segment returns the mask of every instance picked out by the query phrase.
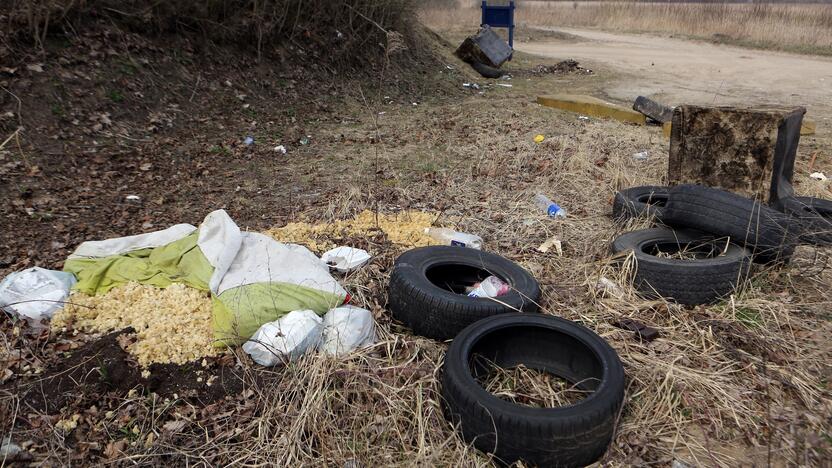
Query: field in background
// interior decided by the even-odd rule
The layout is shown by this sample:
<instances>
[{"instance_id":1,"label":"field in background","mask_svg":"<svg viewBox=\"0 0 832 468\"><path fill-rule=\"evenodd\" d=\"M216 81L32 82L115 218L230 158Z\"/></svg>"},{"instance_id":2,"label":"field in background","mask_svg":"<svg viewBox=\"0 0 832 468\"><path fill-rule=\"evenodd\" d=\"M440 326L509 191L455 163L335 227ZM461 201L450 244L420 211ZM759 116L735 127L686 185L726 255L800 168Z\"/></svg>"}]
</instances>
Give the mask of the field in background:
<instances>
[{"instance_id":1,"label":"field in background","mask_svg":"<svg viewBox=\"0 0 832 468\"><path fill-rule=\"evenodd\" d=\"M584 2L520 1L516 12L518 25L542 27L584 27L633 32L646 32L679 35L744 46L832 56L832 4L757 4L701 3ZM441 2L422 9L422 18L431 27L444 30L452 30L463 26L468 28L479 23L479 2Z\"/></svg>"}]
</instances>

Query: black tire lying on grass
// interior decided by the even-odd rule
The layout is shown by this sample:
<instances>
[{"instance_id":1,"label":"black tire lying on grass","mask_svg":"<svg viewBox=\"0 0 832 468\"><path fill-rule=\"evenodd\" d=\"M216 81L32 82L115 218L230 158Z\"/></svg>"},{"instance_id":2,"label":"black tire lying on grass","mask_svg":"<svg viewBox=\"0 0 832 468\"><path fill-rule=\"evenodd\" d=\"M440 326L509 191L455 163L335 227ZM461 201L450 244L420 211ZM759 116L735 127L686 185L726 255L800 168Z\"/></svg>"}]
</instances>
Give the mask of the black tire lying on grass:
<instances>
[{"instance_id":1,"label":"black tire lying on grass","mask_svg":"<svg viewBox=\"0 0 832 468\"><path fill-rule=\"evenodd\" d=\"M796 243L798 233L786 215L755 201L724 190L696 185L681 185L670 188L669 197L663 212L663 221L669 225L696 229L717 236L728 236L733 243L743 245L753 252L754 262L767 263L778 261L787 262L793 253Z\"/></svg>"},{"instance_id":2,"label":"black tire lying on grass","mask_svg":"<svg viewBox=\"0 0 832 468\"><path fill-rule=\"evenodd\" d=\"M798 222L800 226L800 239L803 243L818 245L832 245L832 200L808 197L788 197L780 200L785 214Z\"/></svg>"},{"instance_id":3,"label":"black tire lying on grass","mask_svg":"<svg viewBox=\"0 0 832 468\"><path fill-rule=\"evenodd\" d=\"M501 78L505 73L505 72L497 68L475 61L470 63L471 67L480 74L483 78L496 79Z\"/></svg>"},{"instance_id":4,"label":"black tire lying on grass","mask_svg":"<svg viewBox=\"0 0 832 468\"><path fill-rule=\"evenodd\" d=\"M652 215L661 221L663 214L663 209L668 199L668 194L669 188L662 186L639 186L621 190L615 194L613 206L613 215L614 219L621 221L631 218L635 218Z\"/></svg>"},{"instance_id":5,"label":"black tire lying on grass","mask_svg":"<svg viewBox=\"0 0 832 468\"><path fill-rule=\"evenodd\" d=\"M405 252L396 260L390 279L388 295L389 308L394 318L412 329L415 334L439 340L451 339L461 330L475 321L492 315L514 311L537 312L540 293L538 282L523 268L507 259L497 255L469 248L446 246L421 247ZM468 297L465 293L465 288L492 275L497 276L512 287L505 295L493 299Z\"/></svg>"},{"instance_id":6,"label":"black tire lying on grass","mask_svg":"<svg viewBox=\"0 0 832 468\"><path fill-rule=\"evenodd\" d=\"M751 262L750 254L745 248L729 242L727 238L715 239L707 234L691 230L673 230L665 228L652 228L625 233L614 240L612 246L613 253L618 254L633 251L636 261L633 287L650 297L658 296L671 299L678 303L688 305L709 304L730 293L747 278Z\"/></svg>"},{"instance_id":7,"label":"black tire lying on grass","mask_svg":"<svg viewBox=\"0 0 832 468\"><path fill-rule=\"evenodd\" d=\"M458 335L445 355L441 378L443 403L449 420L460 430L463 439L483 451L491 453L507 464L521 459L532 466L584 466L594 462L603 456L612 438L624 394L624 371L618 355L604 340L590 330L573 322L549 315L512 313L486 318L469 326ZM483 358L502 368L509 368L521 365L564 378L580 390L593 392L573 405L550 408L535 408L503 400L485 390L476 380L488 371L477 358Z\"/></svg>"}]
</instances>

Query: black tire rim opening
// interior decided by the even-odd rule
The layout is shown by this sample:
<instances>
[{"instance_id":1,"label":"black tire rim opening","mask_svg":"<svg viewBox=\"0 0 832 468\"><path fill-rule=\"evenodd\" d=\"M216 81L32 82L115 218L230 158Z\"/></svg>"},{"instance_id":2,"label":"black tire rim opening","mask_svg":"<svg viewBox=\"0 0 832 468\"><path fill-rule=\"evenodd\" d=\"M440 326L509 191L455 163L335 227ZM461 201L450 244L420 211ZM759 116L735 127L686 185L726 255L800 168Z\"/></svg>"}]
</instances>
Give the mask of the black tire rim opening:
<instances>
[{"instance_id":1,"label":"black tire rim opening","mask_svg":"<svg viewBox=\"0 0 832 468\"><path fill-rule=\"evenodd\" d=\"M527 326L516 326L496 328L479 337L470 348L466 357L470 377L481 391L493 398L509 404L541 410L558 409L579 405L591 399L603 383L604 367L602 361L592 348L575 336L553 329L531 325ZM567 382L569 387L564 395L569 403L549 406L538 407L503 398L489 391L483 384L494 371L495 367L506 371L516 369L520 366L544 374L549 378ZM535 356L547 355L545 362L535 358ZM547 349L542 353L539 345L544 344ZM543 400L543 395L534 395ZM523 353L529 358L524 359Z\"/></svg>"},{"instance_id":2,"label":"black tire rim opening","mask_svg":"<svg viewBox=\"0 0 832 468\"><path fill-rule=\"evenodd\" d=\"M716 258L720 256L724 253L724 246L717 245L717 242L708 240L700 240L688 242L676 242L660 240L645 242L639 246L643 253L653 256L681 260L704 260Z\"/></svg>"},{"instance_id":3,"label":"black tire rim opening","mask_svg":"<svg viewBox=\"0 0 832 468\"><path fill-rule=\"evenodd\" d=\"M500 275L476 266L458 263L440 263L429 267L425 273L428 280L436 287L456 294L467 295L467 290L490 276L495 276L507 284L512 284Z\"/></svg>"}]
</instances>

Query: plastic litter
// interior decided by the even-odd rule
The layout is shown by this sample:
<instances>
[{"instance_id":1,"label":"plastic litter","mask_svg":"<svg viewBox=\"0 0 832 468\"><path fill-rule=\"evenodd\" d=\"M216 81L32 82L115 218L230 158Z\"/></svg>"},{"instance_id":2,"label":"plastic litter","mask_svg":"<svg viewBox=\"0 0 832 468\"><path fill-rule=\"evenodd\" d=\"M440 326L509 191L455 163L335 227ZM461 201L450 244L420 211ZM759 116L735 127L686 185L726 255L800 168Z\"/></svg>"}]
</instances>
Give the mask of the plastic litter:
<instances>
[{"instance_id":1,"label":"plastic litter","mask_svg":"<svg viewBox=\"0 0 832 468\"><path fill-rule=\"evenodd\" d=\"M815 172L810 174L810 178L823 181L828 180L828 178L824 173L820 172Z\"/></svg>"},{"instance_id":2,"label":"plastic litter","mask_svg":"<svg viewBox=\"0 0 832 468\"><path fill-rule=\"evenodd\" d=\"M330 310L323 318L323 333L320 347L321 351L331 355L344 355L356 349L366 347L374 344L376 340L375 325L371 312L365 309L349 305Z\"/></svg>"},{"instance_id":3,"label":"plastic litter","mask_svg":"<svg viewBox=\"0 0 832 468\"><path fill-rule=\"evenodd\" d=\"M287 152L287 150L285 146L283 145L279 145L274 147L274 151L282 154L286 154Z\"/></svg>"},{"instance_id":4,"label":"plastic litter","mask_svg":"<svg viewBox=\"0 0 832 468\"><path fill-rule=\"evenodd\" d=\"M490 276L479 283L476 283L471 291L466 295L473 298L492 298L502 296L509 292L511 288L509 284L506 283L496 276Z\"/></svg>"},{"instance_id":5,"label":"plastic litter","mask_svg":"<svg viewBox=\"0 0 832 468\"><path fill-rule=\"evenodd\" d=\"M497 86L505 87L508 88L512 88L513 86L512 84L498 83L497 82Z\"/></svg>"},{"instance_id":6,"label":"plastic litter","mask_svg":"<svg viewBox=\"0 0 832 468\"><path fill-rule=\"evenodd\" d=\"M262 325L247 342L242 345L243 351L250 355L254 361L263 366L274 366L282 363L294 361L307 352L317 347L320 342L322 334L322 319L311 310L300 310L291 312L277 320Z\"/></svg>"},{"instance_id":7,"label":"plastic litter","mask_svg":"<svg viewBox=\"0 0 832 468\"><path fill-rule=\"evenodd\" d=\"M125 198L126 201L135 201L137 202L141 200L141 199L139 196L135 195L127 195Z\"/></svg>"},{"instance_id":8,"label":"plastic litter","mask_svg":"<svg viewBox=\"0 0 832 468\"><path fill-rule=\"evenodd\" d=\"M481 89L480 88L480 86L476 83L463 83L463 85L461 85L465 88L469 88L477 90Z\"/></svg>"},{"instance_id":9,"label":"plastic litter","mask_svg":"<svg viewBox=\"0 0 832 468\"><path fill-rule=\"evenodd\" d=\"M539 134L534 137L534 142L538 144L542 143L545 139L545 136L541 134Z\"/></svg>"},{"instance_id":10,"label":"plastic litter","mask_svg":"<svg viewBox=\"0 0 832 468\"><path fill-rule=\"evenodd\" d=\"M460 232L445 228L425 228L424 233L430 237L446 245L465 247L467 247L480 250L483 242L481 237L471 234Z\"/></svg>"},{"instance_id":11,"label":"plastic litter","mask_svg":"<svg viewBox=\"0 0 832 468\"><path fill-rule=\"evenodd\" d=\"M534 199L534 202L536 206L550 217L557 217L564 218L567 216L567 212L561 207L546 196L541 194L537 194Z\"/></svg>"},{"instance_id":12,"label":"plastic litter","mask_svg":"<svg viewBox=\"0 0 832 468\"><path fill-rule=\"evenodd\" d=\"M305 135L307 136L302 137L299 141L301 145L307 145L309 144L311 140L311 136L309 135Z\"/></svg>"},{"instance_id":13,"label":"plastic litter","mask_svg":"<svg viewBox=\"0 0 832 468\"><path fill-rule=\"evenodd\" d=\"M248 136L244 139L243 143L247 146L249 146L253 144L254 142L254 138L250 136Z\"/></svg>"},{"instance_id":14,"label":"plastic litter","mask_svg":"<svg viewBox=\"0 0 832 468\"><path fill-rule=\"evenodd\" d=\"M26 319L34 326L38 326L41 319L50 319L55 311L63 307L63 303L69 295L70 289L77 281L73 274L60 271L49 270L38 267L34 267L8 275L0 284L0 308L10 313L16 314Z\"/></svg>"},{"instance_id":15,"label":"plastic litter","mask_svg":"<svg viewBox=\"0 0 832 468\"><path fill-rule=\"evenodd\" d=\"M582 121L590 121L590 118L587 116L581 115L577 117L579 118L578 119Z\"/></svg>"},{"instance_id":16,"label":"plastic litter","mask_svg":"<svg viewBox=\"0 0 832 468\"><path fill-rule=\"evenodd\" d=\"M633 153L632 158L637 161L646 161L649 157L649 155L647 151L643 151L641 152Z\"/></svg>"},{"instance_id":17,"label":"plastic litter","mask_svg":"<svg viewBox=\"0 0 832 468\"><path fill-rule=\"evenodd\" d=\"M326 252L321 256L321 260L331 267L340 272L345 273L356 269L367 263L372 257L367 251L350 247L342 246L330 250Z\"/></svg>"}]
</instances>

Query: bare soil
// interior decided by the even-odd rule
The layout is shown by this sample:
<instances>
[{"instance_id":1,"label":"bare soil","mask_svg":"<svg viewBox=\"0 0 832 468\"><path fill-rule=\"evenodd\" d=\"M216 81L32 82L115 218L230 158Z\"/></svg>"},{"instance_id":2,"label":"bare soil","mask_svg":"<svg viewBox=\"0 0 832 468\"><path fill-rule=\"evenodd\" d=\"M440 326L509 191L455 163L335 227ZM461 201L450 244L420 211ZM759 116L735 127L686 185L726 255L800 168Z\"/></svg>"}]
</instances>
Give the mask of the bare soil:
<instances>
[{"instance_id":1,"label":"bare soil","mask_svg":"<svg viewBox=\"0 0 832 468\"><path fill-rule=\"evenodd\" d=\"M805 106L809 111L807 118L819 121L819 128L827 132L832 121L829 115L832 105L832 58L737 47L657 35L617 33L584 29L562 28L545 29L570 36L566 40L519 41L515 47L521 51L554 59L574 58L586 66L612 68L621 74L606 90L611 97L627 101L638 95L654 96L669 105L689 104L710 105L755 105Z\"/></svg>"}]
</instances>

